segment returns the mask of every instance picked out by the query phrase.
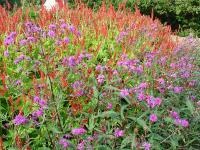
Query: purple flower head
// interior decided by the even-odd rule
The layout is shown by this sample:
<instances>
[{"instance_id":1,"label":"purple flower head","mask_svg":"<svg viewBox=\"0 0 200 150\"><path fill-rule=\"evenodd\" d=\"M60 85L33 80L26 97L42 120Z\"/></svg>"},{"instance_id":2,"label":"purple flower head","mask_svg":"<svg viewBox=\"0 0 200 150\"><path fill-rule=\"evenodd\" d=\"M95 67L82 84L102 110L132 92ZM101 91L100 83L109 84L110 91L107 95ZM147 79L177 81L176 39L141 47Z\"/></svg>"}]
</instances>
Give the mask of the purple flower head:
<instances>
[{"instance_id":1,"label":"purple flower head","mask_svg":"<svg viewBox=\"0 0 200 150\"><path fill-rule=\"evenodd\" d=\"M40 99L38 96L35 96L34 98L34 102L37 103L39 103Z\"/></svg>"},{"instance_id":2,"label":"purple flower head","mask_svg":"<svg viewBox=\"0 0 200 150\"><path fill-rule=\"evenodd\" d=\"M9 36L9 37L13 38L18 34L15 32L11 32Z\"/></svg>"},{"instance_id":3,"label":"purple flower head","mask_svg":"<svg viewBox=\"0 0 200 150\"><path fill-rule=\"evenodd\" d=\"M91 136L89 136L88 138L87 136L87 141L91 142L95 139Z\"/></svg>"},{"instance_id":4,"label":"purple flower head","mask_svg":"<svg viewBox=\"0 0 200 150\"><path fill-rule=\"evenodd\" d=\"M83 90L79 90L75 92L75 96L79 97L83 95L84 95L84 91Z\"/></svg>"},{"instance_id":5,"label":"purple flower head","mask_svg":"<svg viewBox=\"0 0 200 150\"><path fill-rule=\"evenodd\" d=\"M79 31L77 31L76 34L77 37L81 37L81 32Z\"/></svg>"},{"instance_id":6,"label":"purple flower head","mask_svg":"<svg viewBox=\"0 0 200 150\"><path fill-rule=\"evenodd\" d=\"M20 61L21 60L17 59L14 61L14 64L18 64Z\"/></svg>"},{"instance_id":7,"label":"purple flower head","mask_svg":"<svg viewBox=\"0 0 200 150\"><path fill-rule=\"evenodd\" d=\"M22 40L21 39L19 43L21 47L22 46L23 46L27 44L27 40L23 39Z\"/></svg>"},{"instance_id":8,"label":"purple flower head","mask_svg":"<svg viewBox=\"0 0 200 150\"><path fill-rule=\"evenodd\" d=\"M41 109L34 111L32 114L33 116L37 118L43 115L43 109Z\"/></svg>"},{"instance_id":9,"label":"purple flower head","mask_svg":"<svg viewBox=\"0 0 200 150\"><path fill-rule=\"evenodd\" d=\"M181 121L183 121L179 118L176 118L175 121L176 126L177 125L181 125Z\"/></svg>"},{"instance_id":10,"label":"purple flower head","mask_svg":"<svg viewBox=\"0 0 200 150\"><path fill-rule=\"evenodd\" d=\"M49 27L49 29L54 30L56 29L56 25L54 24L50 24Z\"/></svg>"},{"instance_id":11,"label":"purple flower head","mask_svg":"<svg viewBox=\"0 0 200 150\"><path fill-rule=\"evenodd\" d=\"M119 137L123 137L124 135L124 131L122 130L116 129L114 133L114 136L118 138Z\"/></svg>"},{"instance_id":12,"label":"purple flower head","mask_svg":"<svg viewBox=\"0 0 200 150\"><path fill-rule=\"evenodd\" d=\"M124 89L120 90L120 95L121 97L125 97L129 95L129 90L127 89Z\"/></svg>"},{"instance_id":13,"label":"purple flower head","mask_svg":"<svg viewBox=\"0 0 200 150\"><path fill-rule=\"evenodd\" d=\"M47 102L45 100L41 100L40 99L39 104L41 108L46 108L47 106Z\"/></svg>"},{"instance_id":14,"label":"purple flower head","mask_svg":"<svg viewBox=\"0 0 200 150\"><path fill-rule=\"evenodd\" d=\"M197 80L193 80L189 82L189 86L192 87L193 87L197 84Z\"/></svg>"},{"instance_id":15,"label":"purple flower head","mask_svg":"<svg viewBox=\"0 0 200 150\"><path fill-rule=\"evenodd\" d=\"M14 39L11 37L7 37L4 41L4 45L6 46L10 45L14 43Z\"/></svg>"},{"instance_id":16,"label":"purple flower head","mask_svg":"<svg viewBox=\"0 0 200 150\"><path fill-rule=\"evenodd\" d=\"M177 94L182 92L183 91L183 87L180 87L176 86L176 88L175 86L173 90L174 92L175 93Z\"/></svg>"},{"instance_id":17,"label":"purple flower head","mask_svg":"<svg viewBox=\"0 0 200 150\"><path fill-rule=\"evenodd\" d=\"M4 56L7 57L9 56L9 51L7 50L4 51Z\"/></svg>"},{"instance_id":18,"label":"purple flower head","mask_svg":"<svg viewBox=\"0 0 200 150\"><path fill-rule=\"evenodd\" d=\"M108 109L112 109L113 105L112 107L112 103L108 103L107 108Z\"/></svg>"},{"instance_id":19,"label":"purple flower head","mask_svg":"<svg viewBox=\"0 0 200 150\"><path fill-rule=\"evenodd\" d=\"M72 131L71 131L73 135L81 135L86 133L86 130L83 128L74 128L76 129L72 129Z\"/></svg>"},{"instance_id":20,"label":"purple flower head","mask_svg":"<svg viewBox=\"0 0 200 150\"><path fill-rule=\"evenodd\" d=\"M143 92L140 92L137 97L138 100L141 101L145 100L146 97Z\"/></svg>"},{"instance_id":21,"label":"purple flower head","mask_svg":"<svg viewBox=\"0 0 200 150\"><path fill-rule=\"evenodd\" d=\"M96 71L102 71L103 69L104 68L100 65L97 65L96 67Z\"/></svg>"},{"instance_id":22,"label":"purple flower head","mask_svg":"<svg viewBox=\"0 0 200 150\"><path fill-rule=\"evenodd\" d=\"M74 56L70 56L68 59L68 63L69 67L73 67L76 66L76 60Z\"/></svg>"},{"instance_id":23,"label":"purple flower head","mask_svg":"<svg viewBox=\"0 0 200 150\"><path fill-rule=\"evenodd\" d=\"M68 27L69 26L65 23L63 23L63 25L62 23L60 27L64 29Z\"/></svg>"},{"instance_id":24,"label":"purple flower head","mask_svg":"<svg viewBox=\"0 0 200 150\"><path fill-rule=\"evenodd\" d=\"M88 53L86 53L85 56L89 61L92 57L92 55Z\"/></svg>"},{"instance_id":25,"label":"purple flower head","mask_svg":"<svg viewBox=\"0 0 200 150\"><path fill-rule=\"evenodd\" d=\"M65 148L69 147L70 144L69 143L66 139L62 138L59 140L59 144L63 146Z\"/></svg>"},{"instance_id":26,"label":"purple flower head","mask_svg":"<svg viewBox=\"0 0 200 150\"><path fill-rule=\"evenodd\" d=\"M143 146L145 150L150 150L151 146L151 144L147 142L144 142L142 146Z\"/></svg>"},{"instance_id":27,"label":"purple flower head","mask_svg":"<svg viewBox=\"0 0 200 150\"><path fill-rule=\"evenodd\" d=\"M17 85L21 85L21 80L18 80L14 83Z\"/></svg>"},{"instance_id":28,"label":"purple flower head","mask_svg":"<svg viewBox=\"0 0 200 150\"><path fill-rule=\"evenodd\" d=\"M71 32L75 32L75 27L71 25L70 24L69 29Z\"/></svg>"},{"instance_id":29,"label":"purple flower head","mask_svg":"<svg viewBox=\"0 0 200 150\"><path fill-rule=\"evenodd\" d=\"M165 80L162 78L160 78L156 81L158 81L160 85L164 85L165 84Z\"/></svg>"},{"instance_id":30,"label":"purple flower head","mask_svg":"<svg viewBox=\"0 0 200 150\"><path fill-rule=\"evenodd\" d=\"M152 63L149 61L148 60L145 64L146 67L148 68L152 66Z\"/></svg>"},{"instance_id":31,"label":"purple flower head","mask_svg":"<svg viewBox=\"0 0 200 150\"><path fill-rule=\"evenodd\" d=\"M67 58L65 56L62 61L62 64L65 65L66 65L67 62Z\"/></svg>"},{"instance_id":32,"label":"purple flower head","mask_svg":"<svg viewBox=\"0 0 200 150\"><path fill-rule=\"evenodd\" d=\"M170 113L171 117L175 119L179 119L179 114L177 112L173 111L171 112Z\"/></svg>"},{"instance_id":33,"label":"purple flower head","mask_svg":"<svg viewBox=\"0 0 200 150\"><path fill-rule=\"evenodd\" d=\"M105 76L101 74L99 75L98 75L97 79L98 83L102 84L104 82L105 78Z\"/></svg>"},{"instance_id":34,"label":"purple flower head","mask_svg":"<svg viewBox=\"0 0 200 150\"><path fill-rule=\"evenodd\" d=\"M135 70L137 74L142 74L143 72L143 68L140 64L140 66L138 66Z\"/></svg>"},{"instance_id":35,"label":"purple flower head","mask_svg":"<svg viewBox=\"0 0 200 150\"><path fill-rule=\"evenodd\" d=\"M77 150L85 150L85 141L83 139L77 146Z\"/></svg>"},{"instance_id":36,"label":"purple flower head","mask_svg":"<svg viewBox=\"0 0 200 150\"><path fill-rule=\"evenodd\" d=\"M154 99L154 101L156 106L160 106L162 101L161 98L158 97Z\"/></svg>"},{"instance_id":37,"label":"purple flower head","mask_svg":"<svg viewBox=\"0 0 200 150\"><path fill-rule=\"evenodd\" d=\"M189 123L186 119L182 119L184 120L181 120L181 126L186 127L190 126L189 125Z\"/></svg>"},{"instance_id":38,"label":"purple flower head","mask_svg":"<svg viewBox=\"0 0 200 150\"><path fill-rule=\"evenodd\" d=\"M144 82L140 83L141 84L137 87L140 89L146 89L148 85L146 82Z\"/></svg>"},{"instance_id":39,"label":"purple flower head","mask_svg":"<svg viewBox=\"0 0 200 150\"><path fill-rule=\"evenodd\" d=\"M32 27L33 25L33 23L31 22L26 22L25 25L27 27Z\"/></svg>"},{"instance_id":40,"label":"purple flower head","mask_svg":"<svg viewBox=\"0 0 200 150\"><path fill-rule=\"evenodd\" d=\"M151 122L156 122L157 120L158 119L156 114L151 114L149 118Z\"/></svg>"},{"instance_id":41,"label":"purple flower head","mask_svg":"<svg viewBox=\"0 0 200 150\"><path fill-rule=\"evenodd\" d=\"M35 42L36 40L36 38L31 36L32 37L27 37L27 40L30 42Z\"/></svg>"},{"instance_id":42,"label":"purple flower head","mask_svg":"<svg viewBox=\"0 0 200 150\"><path fill-rule=\"evenodd\" d=\"M13 122L15 125L19 125L27 123L28 120L26 120L28 119L23 116L19 114L20 115L17 115L13 121Z\"/></svg>"},{"instance_id":43,"label":"purple flower head","mask_svg":"<svg viewBox=\"0 0 200 150\"><path fill-rule=\"evenodd\" d=\"M69 44L70 40L68 37L65 37L64 39L64 43L67 44Z\"/></svg>"},{"instance_id":44,"label":"purple flower head","mask_svg":"<svg viewBox=\"0 0 200 150\"><path fill-rule=\"evenodd\" d=\"M194 101L196 100L196 96L192 95L191 96L191 100Z\"/></svg>"},{"instance_id":45,"label":"purple flower head","mask_svg":"<svg viewBox=\"0 0 200 150\"><path fill-rule=\"evenodd\" d=\"M48 36L52 38L54 38L56 34L55 33L54 31L50 30L48 32Z\"/></svg>"},{"instance_id":46,"label":"purple flower head","mask_svg":"<svg viewBox=\"0 0 200 150\"><path fill-rule=\"evenodd\" d=\"M170 66L173 70L176 66L176 64L172 63L171 62Z\"/></svg>"},{"instance_id":47,"label":"purple flower head","mask_svg":"<svg viewBox=\"0 0 200 150\"><path fill-rule=\"evenodd\" d=\"M82 87L83 85L84 84L80 81L75 81L72 85L73 89L77 89Z\"/></svg>"}]
</instances>

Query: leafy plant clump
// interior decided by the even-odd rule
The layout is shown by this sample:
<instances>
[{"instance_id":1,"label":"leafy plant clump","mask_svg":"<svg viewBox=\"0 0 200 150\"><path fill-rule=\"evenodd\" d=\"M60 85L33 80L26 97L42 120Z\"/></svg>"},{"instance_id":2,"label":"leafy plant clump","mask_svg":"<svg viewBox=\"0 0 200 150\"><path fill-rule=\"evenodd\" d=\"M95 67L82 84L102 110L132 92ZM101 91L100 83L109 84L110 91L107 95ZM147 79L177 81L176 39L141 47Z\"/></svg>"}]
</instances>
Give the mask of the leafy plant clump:
<instances>
[{"instance_id":1,"label":"leafy plant clump","mask_svg":"<svg viewBox=\"0 0 200 150\"><path fill-rule=\"evenodd\" d=\"M13 16L23 15L23 19L11 16L6 10L2 11L5 20L8 20L8 25L1 24L0 49L0 119L0 146L5 149L114 149L188 149L198 149L200 145L199 138L200 96L199 92L200 88L199 47L195 39L188 37L184 43L179 45L170 39L171 32L170 27L162 26L160 22L149 17L141 15L138 9L133 13L128 10L122 4L116 12L112 4L108 10L104 4L97 12L80 3L79 6L73 9L63 6L58 10L48 12L43 9L26 8L25 14L20 8ZM30 10L38 14L34 17L30 15Z\"/></svg>"}]
</instances>

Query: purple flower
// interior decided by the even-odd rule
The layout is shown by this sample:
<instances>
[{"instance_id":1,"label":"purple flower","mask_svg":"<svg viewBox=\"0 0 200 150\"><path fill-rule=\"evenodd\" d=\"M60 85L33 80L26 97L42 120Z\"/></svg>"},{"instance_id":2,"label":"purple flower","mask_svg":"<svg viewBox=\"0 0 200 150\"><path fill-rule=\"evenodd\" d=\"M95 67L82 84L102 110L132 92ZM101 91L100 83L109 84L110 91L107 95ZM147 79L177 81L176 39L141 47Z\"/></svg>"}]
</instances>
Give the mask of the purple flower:
<instances>
[{"instance_id":1,"label":"purple flower","mask_svg":"<svg viewBox=\"0 0 200 150\"><path fill-rule=\"evenodd\" d=\"M193 80L189 82L189 86L192 87L194 87L197 83L197 81L195 80Z\"/></svg>"},{"instance_id":2,"label":"purple flower","mask_svg":"<svg viewBox=\"0 0 200 150\"><path fill-rule=\"evenodd\" d=\"M7 50L5 51L4 52L4 56L7 57L9 56L9 51Z\"/></svg>"},{"instance_id":3,"label":"purple flower","mask_svg":"<svg viewBox=\"0 0 200 150\"><path fill-rule=\"evenodd\" d=\"M176 64L172 63L170 65L171 68L175 68L176 66Z\"/></svg>"},{"instance_id":4,"label":"purple flower","mask_svg":"<svg viewBox=\"0 0 200 150\"><path fill-rule=\"evenodd\" d=\"M75 31L75 27L71 25L70 24L69 29L72 33L73 32Z\"/></svg>"},{"instance_id":5,"label":"purple flower","mask_svg":"<svg viewBox=\"0 0 200 150\"><path fill-rule=\"evenodd\" d=\"M48 36L52 38L56 37L55 36L55 32L51 30L48 31Z\"/></svg>"},{"instance_id":6,"label":"purple flower","mask_svg":"<svg viewBox=\"0 0 200 150\"><path fill-rule=\"evenodd\" d=\"M40 99L38 96L35 96L34 98L34 102L37 103L39 103Z\"/></svg>"},{"instance_id":7,"label":"purple flower","mask_svg":"<svg viewBox=\"0 0 200 150\"><path fill-rule=\"evenodd\" d=\"M138 100L141 101L145 100L146 97L143 92L140 92L137 97Z\"/></svg>"},{"instance_id":8,"label":"purple flower","mask_svg":"<svg viewBox=\"0 0 200 150\"><path fill-rule=\"evenodd\" d=\"M30 42L35 42L36 40L36 38L31 36L32 37L27 37L27 40Z\"/></svg>"},{"instance_id":9,"label":"purple flower","mask_svg":"<svg viewBox=\"0 0 200 150\"><path fill-rule=\"evenodd\" d=\"M182 119L184 120L181 120L181 126L186 127L190 126L189 125L189 123L186 119Z\"/></svg>"},{"instance_id":10,"label":"purple flower","mask_svg":"<svg viewBox=\"0 0 200 150\"><path fill-rule=\"evenodd\" d=\"M56 25L54 24L50 24L49 27L49 29L54 30L56 29Z\"/></svg>"},{"instance_id":11,"label":"purple flower","mask_svg":"<svg viewBox=\"0 0 200 150\"><path fill-rule=\"evenodd\" d=\"M86 133L86 130L83 128L74 128L76 129L72 129L72 131L71 131L73 135L81 135Z\"/></svg>"},{"instance_id":12,"label":"purple flower","mask_svg":"<svg viewBox=\"0 0 200 150\"><path fill-rule=\"evenodd\" d=\"M192 95L191 96L191 100L194 101L196 100L196 96Z\"/></svg>"},{"instance_id":13,"label":"purple flower","mask_svg":"<svg viewBox=\"0 0 200 150\"><path fill-rule=\"evenodd\" d=\"M129 95L129 93L128 89L124 89L120 90L120 95L121 97L125 97Z\"/></svg>"},{"instance_id":14,"label":"purple flower","mask_svg":"<svg viewBox=\"0 0 200 150\"><path fill-rule=\"evenodd\" d=\"M179 119L179 114L177 112L173 111L171 112L170 113L171 117L173 117L175 119Z\"/></svg>"},{"instance_id":15,"label":"purple flower","mask_svg":"<svg viewBox=\"0 0 200 150\"><path fill-rule=\"evenodd\" d=\"M73 89L81 88L83 85L84 84L80 81L75 81L72 85Z\"/></svg>"},{"instance_id":16,"label":"purple flower","mask_svg":"<svg viewBox=\"0 0 200 150\"><path fill-rule=\"evenodd\" d=\"M124 135L124 131L122 130L116 129L114 133L114 136L118 138L118 137L122 137Z\"/></svg>"},{"instance_id":17,"label":"purple flower","mask_svg":"<svg viewBox=\"0 0 200 150\"><path fill-rule=\"evenodd\" d=\"M32 114L33 116L38 118L39 117L43 115L43 109L41 109L34 111Z\"/></svg>"},{"instance_id":18,"label":"purple flower","mask_svg":"<svg viewBox=\"0 0 200 150\"><path fill-rule=\"evenodd\" d=\"M175 121L176 126L177 125L181 125L181 119L180 118L176 118Z\"/></svg>"},{"instance_id":19,"label":"purple flower","mask_svg":"<svg viewBox=\"0 0 200 150\"><path fill-rule=\"evenodd\" d=\"M23 116L19 114L20 115L17 115L13 121L13 122L15 125L19 125L27 123L28 120Z\"/></svg>"},{"instance_id":20,"label":"purple flower","mask_svg":"<svg viewBox=\"0 0 200 150\"><path fill-rule=\"evenodd\" d=\"M21 45L19 46L23 46L26 45L27 41L28 40L23 39L21 40L20 40L19 44Z\"/></svg>"},{"instance_id":21,"label":"purple flower","mask_svg":"<svg viewBox=\"0 0 200 150\"><path fill-rule=\"evenodd\" d=\"M40 100L39 103L40 107L43 108L47 107L47 102L44 100Z\"/></svg>"},{"instance_id":22,"label":"purple flower","mask_svg":"<svg viewBox=\"0 0 200 150\"><path fill-rule=\"evenodd\" d=\"M148 60L145 64L146 67L148 68L152 66L152 63L149 61Z\"/></svg>"},{"instance_id":23,"label":"purple flower","mask_svg":"<svg viewBox=\"0 0 200 150\"><path fill-rule=\"evenodd\" d=\"M108 109L112 109L113 105L112 107L112 103L108 103L107 108Z\"/></svg>"},{"instance_id":24,"label":"purple flower","mask_svg":"<svg viewBox=\"0 0 200 150\"><path fill-rule=\"evenodd\" d=\"M98 83L102 84L103 83L105 79L104 75L100 74L101 75L98 75L97 79Z\"/></svg>"},{"instance_id":25,"label":"purple flower","mask_svg":"<svg viewBox=\"0 0 200 150\"><path fill-rule=\"evenodd\" d=\"M150 150L151 146L151 144L147 142L144 142L142 146L143 146L145 150Z\"/></svg>"},{"instance_id":26,"label":"purple flower","mask_svg":"<svg viewBox=\"0 0 200 150\"><path fill-rule=\"evenodd\" d=\"M74 56L70 56L68 60L68 64L71 68L72 67L76 66L76 60Z\"/></svg>"},{"instance_id":27,"label":"purple flower","mask_svg":"<svg viewBox=\"0 0 200 150\"><path fill-rule=\"evenodd\" d=\"M4 45L7 46L12 44L13 42L14 44L14 39L11 37L7 37L4 41Z\"/></svg>"},{"instance_id":28,"label":"purple flower","mask_svg":"<svg viewBox=\"0 0 200 150\"><path fill-rule=\"evenodd\" d=\"M63 25L62 23L60 27L64 29L68 27L66 23L63 23Z\"/></svg>"},{"instance_id":29,"label":"purple flower","mask_svg":"<svg viewBox=\"0 0 200 150\"><path fill-rule=\"evenodd\" d=\"M77 150L85 150L84 146L85 148L85 141L84 140L80 142L77 146Z\"/></svg>"},{"instance_id":30,"label":"purple flower","mask_svg":"<svg viewBox=\"0 0 200 150\"><path fill-rule=\"evenodd\" d=\"M62 64L65 65L66 65L67 62L67 58L65 56L62 61Z\"/></svg>"},{"instance_id":31,"label":"purple flower","mask_svg":"<svg viewBox=\"0 0 200 150\"><path fill-rule=\"evenodd\" d=\"M69 147L69 143L66 139L62 138L59 140L59 144L63 146L65 148Z\"/></svg>"},{"instance_id":32,"label":"purple flower","mask_svg":"<svg viewBox=\"0 0 200 150\"><path fill-rule=\"evenodd\" d=\"M175 94L176 92L177 94L182 92L183 91L183 87L177 87L179 86L175 87L174 88L173 90Z\"/></svg>"},{"instance_id":33,"label":"purple flower","mask_svg":"<svg viewBox=\"0 0 200 150\"><path fill-rule=\"evenodd\" d=\"M158 80L159 84L164 85L165 84L165 80L163 78L159 78Z\"/></svg>"},{"instance_id":34,"label":"purple flower","mask_svg":"<svg viewBox=\"0 0 200 150\"><path fill-rule=\"evenodd\" d=\"M96 71L102 71L103 69L104 68L100 65L97 65L96 67Z\"/></svg>"},{"instance_id":35,"label":"purple flower","mask_svg":"<svg viewBox=\"0 0 200 150\"><path fill-rule=\"evenodd\" d=\"M15 83L16 85L20 85L21 84L21 80L17 80Z\"/></svg>"},{"instance_id":36,"label":"purple flower","mask_svg":"<svg viewBox=\"0 0 200 150\"><path fill-rule=\"evenodd\" d=\"M156 122L157 120L158 119L156 114L151 114L149 118L151 122Z\"/></svg>"},{"instance_id":37,"label":"purple flower","mask_svg":"<svg viewBox=\"0 0 200 150\"><path fill-rule=\"evenodd\" d=\"M67 36L65 39L64 37L64 42L65 44L69 44L70 40Z\"/></svg>"},{"instance_id":38,"label":"purple flower","mask_svg":"<svg viewBox=\"0 0 200 150\"><path fill-rule=\"evenodd\" d=\"M146 89L148 85L146 82L144 82L140 83L141 84L137 87L140 89Z\"/></svg>"}]
</instances>

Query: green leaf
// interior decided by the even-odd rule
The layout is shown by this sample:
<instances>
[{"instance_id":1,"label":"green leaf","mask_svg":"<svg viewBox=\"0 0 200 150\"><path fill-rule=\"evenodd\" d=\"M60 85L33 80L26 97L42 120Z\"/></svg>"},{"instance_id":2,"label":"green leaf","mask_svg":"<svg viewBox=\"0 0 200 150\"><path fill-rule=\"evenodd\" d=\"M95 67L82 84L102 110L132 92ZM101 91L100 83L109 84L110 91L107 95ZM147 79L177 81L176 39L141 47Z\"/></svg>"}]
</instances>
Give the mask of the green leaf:
<instances>
[{"instance_id":1,"label":"green leaf","mask_svg":"<svg viewBox=\"0 0 200 150\"><path fill-rule=\"evenodd\" d=\"M188 108L191 113L192 114L193 114L195 109L192 102L190 100L186 100L186 104Z\"/></svg>"}]
</instances>

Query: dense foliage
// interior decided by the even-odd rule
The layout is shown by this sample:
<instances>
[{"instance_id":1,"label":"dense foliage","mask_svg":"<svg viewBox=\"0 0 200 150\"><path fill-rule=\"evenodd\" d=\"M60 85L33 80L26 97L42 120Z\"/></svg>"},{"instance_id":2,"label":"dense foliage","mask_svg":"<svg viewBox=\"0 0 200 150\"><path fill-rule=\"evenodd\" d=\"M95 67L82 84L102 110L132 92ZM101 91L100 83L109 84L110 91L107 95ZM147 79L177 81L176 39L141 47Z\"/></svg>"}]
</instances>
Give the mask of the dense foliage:
<instances>
[{"instance_id":1,"label":"dense foliage","mask_svg":"<svg viewBox=\"0 0 200 150\"><path fill-rule=\"evenodd\" d=\"M191 33L195 35L200 36L200 1L198 0L138 0L126 0L126 4L127 8L131 8L132 11L134 11L134 5L137 5L140 9L142 13L143 14L150 15L153 9L155 17L159 18L160 19L162 23L166 23L171 25L173 30L174 31L178 31L178 35L184 36L188 35ZM87 3L89 7L96 9L98 9L101 5L102 4L102 0L82 0L82 2ZM110 2L117 9L120 3L125 1L121 0L104 0L109 7ZM28 5L32 3L39 5L43 2L40 0L35 0L29 1L29 0L22 4ZM16 4L20 5L20 1L18 0L9 0L7 1L11 3L11 5ZM76 1L72 0L68 0L69 5L73 7L75 5ZM5 4L7 3L3 0L0 4Z\"/></svg>"},{"instance_id":2,"label":"dense foliage","mask_svg":"<svg viewBox=\"0 0 200 150\"><path fill-rule=\"evenodd\" d=\"M0 110L0 149L31 149L35 150L44 149L76 149L80 150L89 149L174 149L198 149L200 145L199 136L200 124L200 56L200 49L195 39L188 37L186 41L179 45L170 39L171 32L170 27L164 26L157 20L141 15L138 9L133 13L126 9L124 4L116 11L112 5L107 10L105 4L96 12L80 3L76 8L72 9L65 7L49 12L42 9L30 8L19 9L11 16L4 8L0 7L3 20L0 25Z\"/></svg>"}]
</instances>

